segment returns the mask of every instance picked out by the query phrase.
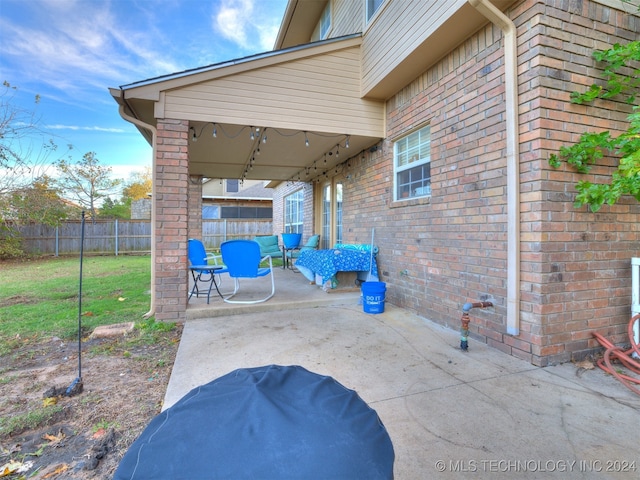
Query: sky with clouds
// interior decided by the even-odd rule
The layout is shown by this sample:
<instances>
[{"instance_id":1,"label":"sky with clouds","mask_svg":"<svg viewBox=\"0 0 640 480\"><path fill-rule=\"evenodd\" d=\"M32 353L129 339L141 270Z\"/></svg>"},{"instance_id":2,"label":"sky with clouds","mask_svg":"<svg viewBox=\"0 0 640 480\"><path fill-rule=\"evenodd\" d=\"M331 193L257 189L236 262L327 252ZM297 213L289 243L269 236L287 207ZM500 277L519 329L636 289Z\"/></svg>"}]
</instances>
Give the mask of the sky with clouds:
<instances>
[{"instance_id":1,"label":"sky with clouds","mask_svg":"<svg viewBox=\"0 0 640 480\"><path fill-rule=\"evenodd\" d=\"M119 116L117 105L107 89L146 79L272 50L287 2L282 0L0 0L0 80L18 88L11 101L18 107L35 111L41 125L64 153L67 145L74 145L69 154L74 162L80 160L85 153L94 152L102 165L110 166L116 176L127 179L132 170L140 171L151 165L151 148L134 127ZM36 94L41 98L37 106L34 101Z\"/></svg>"}]
</instances>

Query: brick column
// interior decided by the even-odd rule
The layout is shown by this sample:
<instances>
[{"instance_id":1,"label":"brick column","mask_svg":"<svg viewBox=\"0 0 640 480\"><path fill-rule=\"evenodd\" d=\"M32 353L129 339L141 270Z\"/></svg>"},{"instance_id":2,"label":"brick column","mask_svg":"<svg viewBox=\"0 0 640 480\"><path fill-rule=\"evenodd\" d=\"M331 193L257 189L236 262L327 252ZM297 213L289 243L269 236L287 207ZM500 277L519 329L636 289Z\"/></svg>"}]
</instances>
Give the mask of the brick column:
<instances>
[{"instance_id":1,"label":"brick column","mask_svg":"<svg viewBox=\"0 0 640 480\"><path fill-rule=\"evenodd\" d=\"M185 321L188 283L187 274L188 204L189 179L188 174L188 122L169 119L159 119L157 126L156 170L155 203L156 212L154 230L151 234L155 236L156 246L155 264L156 274L154 287L156 292L155 317L158 321Z\"/></svg>"},{"instance_id":2,"label":"brick column","mask_svg":"<svg viewBox=\"0 0 640 480\"><path fill-rule=\"evenodd\" d=\"M189 238L194 238L203 240L202 225L202 176L193 175L189 177L188 194L188 234Z\"/></svg>"}]
</instances>

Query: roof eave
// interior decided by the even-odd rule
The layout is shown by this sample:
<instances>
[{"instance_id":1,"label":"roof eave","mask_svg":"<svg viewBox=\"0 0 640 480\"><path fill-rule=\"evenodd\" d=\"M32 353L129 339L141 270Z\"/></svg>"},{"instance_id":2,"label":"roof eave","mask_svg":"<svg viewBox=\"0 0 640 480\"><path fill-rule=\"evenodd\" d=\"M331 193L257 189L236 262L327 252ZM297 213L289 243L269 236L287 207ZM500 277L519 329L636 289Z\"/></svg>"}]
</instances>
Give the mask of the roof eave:
<instances>
[{"instance_id":1,"label":"roof eave","mask_svg":"<svg viewBox=\"0 0 640 480\"><path fill-rule=\"evenodd\" d=\"M329 0L317 0L313 1L305 0L289 0L281 24L273 50L309 43L319 19Z\"/></svg>"}]
</instances>

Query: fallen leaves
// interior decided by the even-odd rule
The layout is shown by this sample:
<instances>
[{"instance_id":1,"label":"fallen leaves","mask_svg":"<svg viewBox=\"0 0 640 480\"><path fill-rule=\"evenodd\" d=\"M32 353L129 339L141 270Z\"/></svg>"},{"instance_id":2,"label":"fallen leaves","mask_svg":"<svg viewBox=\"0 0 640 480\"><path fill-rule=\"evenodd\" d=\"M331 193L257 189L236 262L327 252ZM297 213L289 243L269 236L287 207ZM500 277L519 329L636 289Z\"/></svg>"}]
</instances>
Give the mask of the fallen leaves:
<instances>
[{"instance_id":1,"label":"fallen leaves","mask_svg":"<svg viewBox=\"0 0 640 480\"><path fill-rule=\"evenodd\" d=\"M589 360L584 360L580 362L575 363L576 367L581 368L586 370L590 370L595 368L595 366L593 362Z\"/></svg>"},{"instance_id":2,"label":"fallen leaves","mask_svg":"<svg viewBox=\"0 0 640 480\"><path fill-rule=\"evenodd\" d=\"M50 441L49 446L54 446L60 443L66 436L62 430L60 430L57 435L47 434L45 434L41 437L45 440Z\"/></svg>"},{"instance_id":3,"label":"fallen leaves","mask_svg":"<svg viewBox=\"0 0 640 480\"><path fill-rule=\"evenodd\" d=\"M591 370L595 368L595 364L591 360L585 359L585 360L578 362L575 363L576 368L577 366L576 372L576 376L581 376L583 372L587 370Z\"/></svg>"},{"instance_id":4,"label":"fallen leaves","mask_svg":"<svg viewBox=\"0 0 640 480\"><path fill-rule=\"evenodd\" d=\"M60 464L55 466L53 470L43 476L42 478L51 478L60 474L64 473L69 470L69 465L67 464Z\"/></svg>"},{"instance_id":5,"label":"fallen leaves","mask_svg":"<svg viewBox=\"0 0 640 480\"><path fill-rule=\"evenodd\" d=\"M12 460L0 467L0 477L7 477L9 476L27 472L32 468L35 462L31 461L21 462L16 460ZM70 469L69 465L65 463L61 463L49 468L48 473L44 474L41 478L45 479L54 477L66 472ZM42 439L49 441L49 446L54 446L60 443L65 438L65 434L61 431L57 435L47 434L43 435Z\"/></svg>"},{"instance_id":6,"label":"fallen leaves","mask_svg":"<svg viewBox=\"0 0 640 480\"><path fill-rule=\"evenodd\" d=\"M0 468L0 477L4 477L15 474L20 473L24 473L31 469L34 463L30 461L25 462L13 461L9 461Z\"/></svg>"}]
</instances>

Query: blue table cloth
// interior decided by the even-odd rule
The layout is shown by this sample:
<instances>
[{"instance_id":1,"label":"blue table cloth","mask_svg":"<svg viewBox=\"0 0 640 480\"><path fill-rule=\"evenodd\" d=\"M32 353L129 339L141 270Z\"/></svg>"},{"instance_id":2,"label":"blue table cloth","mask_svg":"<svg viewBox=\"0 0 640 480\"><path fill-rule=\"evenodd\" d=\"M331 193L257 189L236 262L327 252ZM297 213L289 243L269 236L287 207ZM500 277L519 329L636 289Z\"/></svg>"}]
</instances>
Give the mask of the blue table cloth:
<instances>
[{"instance_id":1,"label":"blue table cloth","mask_svg":"<svg viewBox=\"0 0 640 480\"><path fill-rule=\"evenodd\" d=\"M338 248L327 250L311 250L301 251L299 256L295 263L296 268L302 267L313 273L321 276L323 284L328 281L339 271L361 271L368 272L370 267L371 256L369 251L346 248ZM374 254L371 272L377 277L377 268L376 257Z\"/></svg>"},{"instance_id":2,"label":"blue table cloth","mask_svg":"<svg viewBox=\"0 0 640 480\"><path fill-rule=\"evenodd\" d=\"M114 480L211 480L215 479L290 480L389 480L393 478L394 451L391 440L377 413L364 402L355 391L346 388L331 377L316 374L298 366L269 365L261 367L239 369L191 391L177 403L153 419L141 435L128 450L115 473Z\"/></svg>"}]
</instances>

